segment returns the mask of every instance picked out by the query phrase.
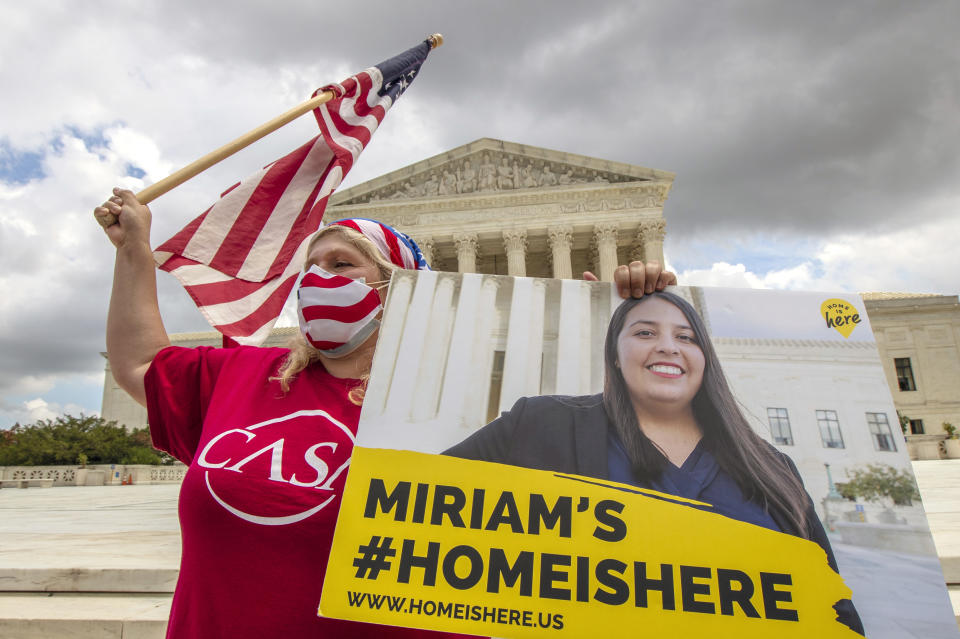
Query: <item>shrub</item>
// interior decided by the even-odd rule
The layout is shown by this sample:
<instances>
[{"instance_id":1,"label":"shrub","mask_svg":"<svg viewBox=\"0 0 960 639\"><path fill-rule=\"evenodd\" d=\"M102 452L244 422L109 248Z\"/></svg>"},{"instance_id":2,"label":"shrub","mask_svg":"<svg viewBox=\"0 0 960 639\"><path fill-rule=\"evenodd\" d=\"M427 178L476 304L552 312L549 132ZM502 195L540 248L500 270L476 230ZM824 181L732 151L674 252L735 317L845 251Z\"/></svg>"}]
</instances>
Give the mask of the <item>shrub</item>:
<instances>
[{"instance_id":1,"label":"shrub","mask_svg":"<svg viewBox=\"0 0 960 639\"><path fill-rule=\"evenodd\" d=\"M846 482L845 489L849 492L869 502L879 502L886 498L890 499L896 505L910 505L912 500L919 497L919 493L912 475L907 469L898 470L889 465L877 464L869 464L864 467L851 469L847 471L850 481Z\"/></svg>"}]
</instances>

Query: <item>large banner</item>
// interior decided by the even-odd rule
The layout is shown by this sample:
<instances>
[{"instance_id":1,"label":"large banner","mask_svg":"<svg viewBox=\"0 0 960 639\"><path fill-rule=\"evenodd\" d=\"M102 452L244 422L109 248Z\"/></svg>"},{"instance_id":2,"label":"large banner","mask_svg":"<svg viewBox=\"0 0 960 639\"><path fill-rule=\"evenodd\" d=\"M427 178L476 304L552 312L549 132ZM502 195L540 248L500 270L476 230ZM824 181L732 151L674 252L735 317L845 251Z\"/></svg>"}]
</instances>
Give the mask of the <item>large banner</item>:
<instances>
[{"instance_id":1,"label":"large banner","mask_svg":"<svg viewBox=\"0 0 960 639\"><path fill-rule=\"evenodd\" d=\"M371 622L504 637L556 636L560 637L633 636L638 627L650 636L823 637L857 637L835 621L834 603L851 595L818 544L711 513L708 505L583 477L403 451L358 448L343 503L350 515L339 520L321 605L323 613Z\"/></svg>"},{"instance_id":2,"label":"large banner","mask_svg":"<svg viewBox=\"0 0 960 639\"><path fill-rule=\"evenodd\" d=\"M902 626L916 604L880 592L908 567L925 566L923 587L935 595L924 611L924 636L956 636L956 627L919 499L859 499L857 478L873 471L911 478L909 460L861 299L852 295L680 288L660 300L616 312L621 303L609 284L430 272L399 272L392 283L320 603L322 616L497 637L688 636L747 637L856 637L862 621L869 637L895 619ZM639 411L664 399L656 393L687 393L697 419L745 423L765 441L759 458L737 442L717 444L720 426L700 424L704 440L656 478L637 481L637 468L610 416L611 376L622 380L623 394ZM736 478L765 472L775 485L801 479L806 490L793 507L773 504L780 488L744 499ZM723 407L718 417L705 417L704 393ZM746 459L744 472L730 466L730 459ZM835 552L840 573L831 566Z\"/></svg>"}]
</instances>

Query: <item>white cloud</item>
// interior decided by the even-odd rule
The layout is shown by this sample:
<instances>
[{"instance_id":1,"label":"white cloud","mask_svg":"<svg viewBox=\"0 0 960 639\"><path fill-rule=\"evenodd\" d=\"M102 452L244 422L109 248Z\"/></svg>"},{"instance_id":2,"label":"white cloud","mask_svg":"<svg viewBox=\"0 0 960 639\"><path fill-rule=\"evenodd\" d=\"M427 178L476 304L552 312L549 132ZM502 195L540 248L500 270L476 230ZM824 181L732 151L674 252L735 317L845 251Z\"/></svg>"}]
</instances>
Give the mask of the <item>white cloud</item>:
<instances>
[{"instance_id":1,"label":"white cloud","mask_svg":"<svg viewBox=\"0 0 960 639\"><path fill-rule=\"evenodd\" d=\"M678 274L679 283L683 285L696 286L743 288L769 288L763 284L763 278L754 273L748 271L743 264L730 264L726 262L716 262L708 269L692 269L683 271Z\"/></svg>"},{"instance_id":2,"label":"white cloud","mask_svg":"<svg viewBox=\"0 0 960 639\"><path fill-rule=\"evenodd\" d=\"M77 416L81 414L90 415L98 415L98 412L92 412L74 403L60 404L51 402L39 397L24 401L15 406L0 405L0 423L19 423L23 425L31 424L41 420L51 420L66 414Z\"/></svg>"},{"instance_id":3,"label":"white cloud","mask_svg":"<svg viewBox=\"0 0 960 639\"><path fill-rule=\"evenodd\" d=\"M145 173L145 180L150 184L171 174L175 168L171 162L163 159L160 148L155 141L145 134L131 129L125 126L118 126L105 130L104 137L108 140L110 149L121 160L127 164L142 169Z\"/></svg>"},{"instance_id":4,"label":"white cloud","mask_svg":"<svg viewBox=\"0 0 960 639\"><path fill-rule=\"evenodd\" d=\"M54 419L59 413L59 406L50 404L40 397L23 402L24 409L29 417L27 423L31 423L41 419Z\"/></svg>"},{"instance_id":5,"label":"white cloud","mask_svg":"<svg viewBox=\"0 0 960 639\"><path fill-rule=\"evenodd\" d=\"M928 292L953 295L960 292L960 253L955 249L956 238L960 236L960 217L942 218L927 215L937 220L923 224L915 224L882 233L868 232L841 235L821 240L810 259L800 258L794 266L766 271L752 270L742 263L715 262L708 268L682 270L678 275L681 284L703 286L805 290L837 290L863 292L879 291L894 292Z\"/></svg>"}]
</instances>

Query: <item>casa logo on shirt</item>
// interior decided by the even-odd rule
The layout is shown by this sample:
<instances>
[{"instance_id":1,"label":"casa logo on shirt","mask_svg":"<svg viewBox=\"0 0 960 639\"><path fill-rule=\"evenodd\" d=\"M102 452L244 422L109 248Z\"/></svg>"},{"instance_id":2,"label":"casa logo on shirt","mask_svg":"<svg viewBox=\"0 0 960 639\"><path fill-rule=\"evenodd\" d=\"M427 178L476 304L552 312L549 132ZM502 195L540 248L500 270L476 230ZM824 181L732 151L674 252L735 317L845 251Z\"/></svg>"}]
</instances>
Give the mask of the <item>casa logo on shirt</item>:
<instances>
[{"instance_id":1,"label":"casa logo on shirt","mask_svg":"<svg viewBox=\"0 0 960 639\"><path fill-rule=\"evenodd\" d=\"M198 470L202 469L206 486L212 498L227 511L249 522L264 525L286 525L304 520L318 513L334 501L343 482L342 477L348 467L355 438L349 428L323 410L304 410L241 428L228 429L211 438L201 449L195 461Z\"/></svg>"}]
</instances>

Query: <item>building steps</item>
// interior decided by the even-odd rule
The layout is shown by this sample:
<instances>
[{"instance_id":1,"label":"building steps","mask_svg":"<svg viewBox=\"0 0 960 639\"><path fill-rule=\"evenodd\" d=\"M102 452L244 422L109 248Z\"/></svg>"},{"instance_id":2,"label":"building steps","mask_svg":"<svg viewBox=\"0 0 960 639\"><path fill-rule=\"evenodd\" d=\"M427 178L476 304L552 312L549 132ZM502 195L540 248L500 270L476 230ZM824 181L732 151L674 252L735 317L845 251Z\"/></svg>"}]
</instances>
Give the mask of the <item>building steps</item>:
<instances>
[{"instance_id":1,"label":"building steps","mask_svg":"<svg viewBox=\"0 0 960 639\"><path fill-rule=\"evenodd\" d=\"M156 593L148 594L114 593L0 593L0 638L13 639L164 639L172 595Z\"/></svg>"}]
</instances>

